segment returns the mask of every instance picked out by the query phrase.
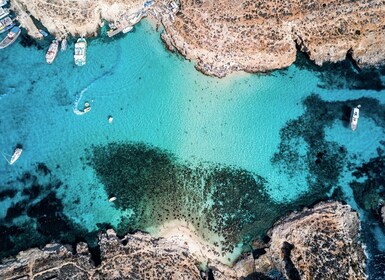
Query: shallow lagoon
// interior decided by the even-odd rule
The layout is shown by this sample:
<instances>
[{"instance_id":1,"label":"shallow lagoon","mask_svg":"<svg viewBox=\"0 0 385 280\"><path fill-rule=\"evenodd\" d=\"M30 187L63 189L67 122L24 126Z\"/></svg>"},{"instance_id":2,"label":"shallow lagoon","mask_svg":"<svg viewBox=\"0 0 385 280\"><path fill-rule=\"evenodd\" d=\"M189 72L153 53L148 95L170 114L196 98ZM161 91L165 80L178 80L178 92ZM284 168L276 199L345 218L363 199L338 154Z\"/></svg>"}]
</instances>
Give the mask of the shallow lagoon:
<instances>
[{"instance_id":1,"label":"shallow lagoon","mask_svg":"<svg viewBox=\"0 0 385 280\"><path fill-rule=\"evenodd\" d=\"M111 39L104 37L89 41L87 66L75 68L72 58L73 44L65 53L59 53L54 65L46 65L44 57L48 42L27 47L17 44L0 52L1 65L0 74L0 151L10 154L18 143L23 145L23 154L13 167L4 162L0 163L1 219L1 233L5 234L2 251L6 254L28 245L38 245L53 239L71 241L92 236L92 232L111 225L121 230L145 229L172 219L188 220L210 241L210 233L224 234L227 244L247 243L256 236L261 236L278 217L291 209L310 204L331 194L338 186L342 187L342 198L356 206L349 183L357 179L352 174L356 167L375 157L384 137L384 108L383 76L380 71L361 73L348 62L319 69L300 57L300 61L287 69L261 75L235 74L223 79L207 77L196 71L193 64L165 50L159 35L148 22L142 21L133 32L119 38ZM359 128L354 134L348 126L350 107L362 104ZM74 103L80 96L79 110L86 100L91 103L91 112L81 116L74 114ZM29 226L34 232L26 242L24 233ZM118 199L114 204L107 202L110 195L117 195ZM372 231L381 236L382 229L376 226ZM110 115L114 118L112 124L107 122ZM49 228L56 225L57 230L50 232Z\"/></svg>"}]
</instances>

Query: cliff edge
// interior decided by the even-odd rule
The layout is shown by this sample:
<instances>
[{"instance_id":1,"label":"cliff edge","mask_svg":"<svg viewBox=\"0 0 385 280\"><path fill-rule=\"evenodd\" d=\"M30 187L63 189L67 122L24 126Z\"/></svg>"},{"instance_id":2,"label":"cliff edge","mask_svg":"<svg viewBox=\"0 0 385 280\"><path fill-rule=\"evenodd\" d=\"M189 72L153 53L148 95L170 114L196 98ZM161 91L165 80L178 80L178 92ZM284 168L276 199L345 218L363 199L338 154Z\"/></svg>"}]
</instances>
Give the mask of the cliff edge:
<instances>
[{"instance_id":1,"label":"cliff edge","mask_svg":"<svg viewBox=\"0 0 385 280\"><path fill-rule=\"evenodd\" d=\"M201 267L196 255L189 250L189 242L179 243L173 237L163 238L154 238L147 234L142 233L128 234L122 239L118 238L112 229L99 236L100 254L100 264L95 265L86 243L79 243L73 252L70 247L58 244L48 244L42 249L31 249L21 252L14 258L4 259L0 267L0 279L163 279L209 279L209 273L216 280L224 279L228 280L237 279L272 279L269 275L279 273L289 279L367 279L364 271L365 265L365 257L362 245L358 242L359 230L359 223L358 214L352 211L350 207L336 202L318 204L313 208L292 214L277 223L270 231L271 241L267 244L261 244L251 253L245 254L231 267L225 265L214 259L207 259L208 273L200 271Z\"/></svg>"}]
</instances>

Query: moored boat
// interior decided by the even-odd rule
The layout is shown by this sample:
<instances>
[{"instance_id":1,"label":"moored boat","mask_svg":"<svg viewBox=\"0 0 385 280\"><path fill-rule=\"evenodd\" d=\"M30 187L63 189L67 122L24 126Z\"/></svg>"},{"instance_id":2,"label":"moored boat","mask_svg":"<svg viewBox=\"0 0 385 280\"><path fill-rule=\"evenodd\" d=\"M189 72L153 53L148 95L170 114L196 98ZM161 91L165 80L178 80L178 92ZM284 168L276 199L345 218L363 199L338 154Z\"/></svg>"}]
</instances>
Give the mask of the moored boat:
<instances>
[{"instance_id":1,"label":"moored boat","mask_svg":"<svg viewBox=\"0 0 385 280\"><path fill-rule=\"evenodd\" d=\"M8 28L13 25L13 21L10 17L6 17L0 20L0 33L1 33L11 28Z\"/></svg>"},{"instance_id":2,"label":"moored boat","mask_svg":"<svg viewBox=\"0 0 385 280\"><path fill-rule=\"evenodd\" d=\"M7 5L7 2L9 1L5 0L0 0L0 7Z\"/></svg>"},{"instance_id":3,"label":"moored boat","mask_svg":"<svg viewBox=\"0 0 385 280\"><path fill-rule=\"evenodd\" d=\"M9 15L9 9L4 8L0 7L0 19L4 17Z\"/></svg>"},{"instance_id":4,"label":"moored boat","mask_svg":"<svg viewBox=\"0 0 385 280\"><path fill-rule=\"evenodd\" d=\"M47 35L49 34L45 31L41 29L37 30L39 31L39 33L45 37L49 36Z\"/></svg>"},{"instance_id":5,"label":"moored boat","mask_svg":"<svg viewBox=\"0 0 385 280\"><path fill-rule=\"evenodd\" d=\"M74 59L76 65L81 66L85 65L86 63L86 53L87 43L85 39L83 38L79 38L75 44L75 48Z\"/></svg>"},{"instance_id":6,"label":"moored boat","mask_svg":"<svg viewBox=\"0 0 385 280\"><path fill-rule=\"evenodd\" d=\"M67 41L65 37L61 42L61 51L65 51L67 48Z\"/></svg>"},{"instance_id":7,"label":"moored boat","mask_svg":"<svg viewBox=\"0 0 385 280\"><path fill-rule=\"evenodd\" d=\"M0 42L0 49L3 49L7 47L12 44L12 43L16 41L21 32L21 28L20 30L19 26L14 26L8 33L6 37Z\"/></svg>"},{"instance_id":8,"label":"moored boat","mask_svg":"<svg viewBox=\"0 0 385 280\"><path fill-rule=\"evenodd\" d=\"M125 26L127 27L123 28L122 33L127 33L133 29L133 26L129 25L130 26Z\"/></svg>"},{"instance_id":9,"label":"moored boat","mask_svg":"<svg viewBox=\"0 0 385 280\"><path fill-rule=\"evenodd\" d=\"M46 54L46 61L48 64L52 64L57 55L58 50L59 46L59 42L57 40L53 40L49 47L49 48Z\"/></svg>"},{"instance_id":10,"label":"moored boat","mask_svg":"<svg viewBox=\"0 0 385 280\"><path fill-rule=\"evenodd\" d=\"M356 106L358 107L353 108L352 113L351 111L351 116L350 125L352 130L354 131L356 130L358 125L359 113L361 105Z\"/></svg>"}]
</instances>

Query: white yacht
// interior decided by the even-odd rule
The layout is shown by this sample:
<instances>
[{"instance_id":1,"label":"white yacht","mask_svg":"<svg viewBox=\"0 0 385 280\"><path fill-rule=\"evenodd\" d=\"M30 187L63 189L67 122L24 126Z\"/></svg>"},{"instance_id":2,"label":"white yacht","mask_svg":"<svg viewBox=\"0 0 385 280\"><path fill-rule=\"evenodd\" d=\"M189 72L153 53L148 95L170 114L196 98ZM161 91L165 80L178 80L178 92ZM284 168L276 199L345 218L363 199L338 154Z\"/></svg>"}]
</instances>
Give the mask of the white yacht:
<instances>
[{"instance_id":1,"label":"white yacht","mask_svg":"<svg viewBox=\"0 0 385 280\"><path fill-rule=\"evenodd\" d=\"M351 111L351 116L350 125L352 130L355 131L357 128L359 116L359 112L361 105L356 106L358 107L353 108L352 113Z\"/></svg>"},{"instance_id":2,"label":"white yacht","mask_svg":"<svg viewBox=\"0 0 385 280\"><path fill-rule=\"evenodd\" d=\"M67 48L67 41L65 37L61 42L61 51L65 51Z\"/></svg>"},{"instance_id":3,"label":"white yacht","mask_svg":"<svg viewBox=\"0 0 385 280\"><path fill-rule=\"evenodd\" d=\"M87 43L85 39L83 38L79 38L75 44L75 48L74 59L76 65L81 66L85 65L86 63L86 53Z\"/></svg>"}]
</instances>

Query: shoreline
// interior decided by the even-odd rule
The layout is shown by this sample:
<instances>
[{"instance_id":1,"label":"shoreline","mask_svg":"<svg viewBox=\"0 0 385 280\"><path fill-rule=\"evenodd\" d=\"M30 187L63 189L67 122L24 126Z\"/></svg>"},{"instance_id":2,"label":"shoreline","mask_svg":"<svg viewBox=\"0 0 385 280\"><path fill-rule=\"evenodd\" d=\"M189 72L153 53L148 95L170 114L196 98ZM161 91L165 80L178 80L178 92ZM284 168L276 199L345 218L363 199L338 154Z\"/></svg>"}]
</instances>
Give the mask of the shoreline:
<instances>
[{"instance_id":1,"label":"shoreline","mask_svg":"<svg viewBox=\"0 0 385 280\"><path fill-rule=\"evenodd\" d=\"M185 221L174 220L165 223L158 227L150 227L144 230L152 236L158 238L164 238L173 242L182 247L187 247L191 253L204 267L211 261L217 261L230 266L240 257L243 251L238 245L231 253L224 254L220 246L217 246L206 240L200 236L196 229ZM220 235L211 234L212 239L217 240L221 239Z\"/></svg>"},{"instance_id":2,"label":"shoreline","mask_svg":"<svg viewBox=\"0 0 385 280\"><path fill-rule=\"evenodd\" d=\"M182 0L179 6L173 1L161 0L145 5L149 2L120 0L111 4L105 0L80 5L80 8L74 9L70 2L59 5L54 1L45 3L35 0L11 0L11 6L18 16L22 26L26 25L29 36L39 39L42 35L33 28L28 28L28 14L33 15L52 34L59 38L65 38L68 34L95 37L104 20L120 25L122 21L134 25L140 20L132 22L133 18L141 12L151 23L164 28L161 37L166 47L171 51L178 52L186 59L194 62L197 70L206 75L220 78L234 72L261 73L288 67L296 61L297 51L305 52L315 64L321 66L325 62L336 62L345 60L349 53L360 68L385 65L385 39L377 35L381 22L371 25L365 22L385 11L383 7L361 1L356 3L351 10L345 9L346 3L340 7L334 2L324 6L317 5L313 8L303 7L295 1L284 5L287 11L278 15L279 22L268 9L264 16L246 5L242 9L235 11L231 18L226 11L232 11L232 7L223 2L218 2L218 7L223 7L223 11L217 13L211 4ZM345 25L339 34L334 34L336 25L341 19L355 23L347 29ZM357 14L363 8L370 10L374 14L356 22ZM326 40L319 34L330 34L331 40ZM307 24L312 17L315 26ZM323 28L316 29L319 24Z\"/></svg>"}]
</instances>

